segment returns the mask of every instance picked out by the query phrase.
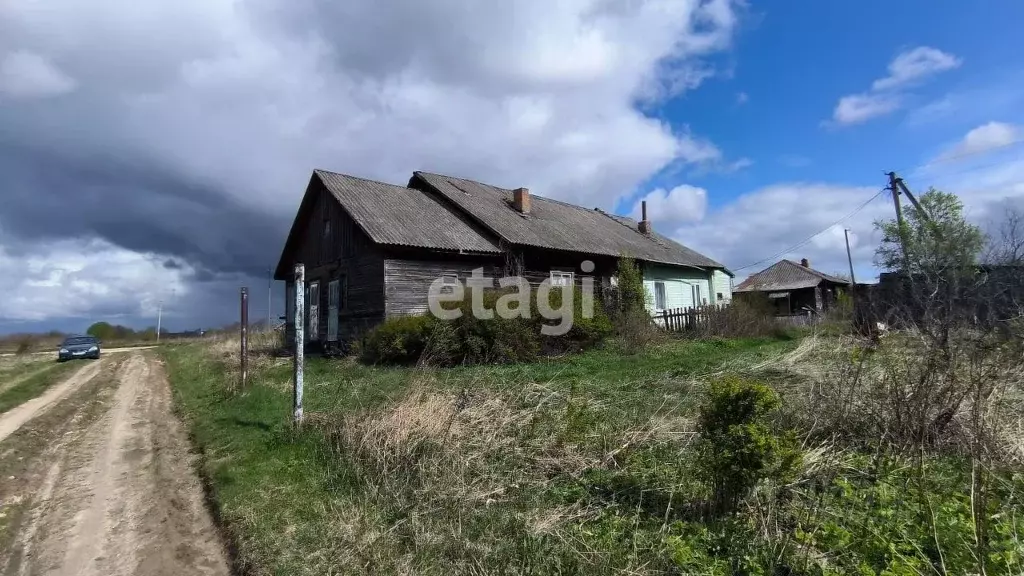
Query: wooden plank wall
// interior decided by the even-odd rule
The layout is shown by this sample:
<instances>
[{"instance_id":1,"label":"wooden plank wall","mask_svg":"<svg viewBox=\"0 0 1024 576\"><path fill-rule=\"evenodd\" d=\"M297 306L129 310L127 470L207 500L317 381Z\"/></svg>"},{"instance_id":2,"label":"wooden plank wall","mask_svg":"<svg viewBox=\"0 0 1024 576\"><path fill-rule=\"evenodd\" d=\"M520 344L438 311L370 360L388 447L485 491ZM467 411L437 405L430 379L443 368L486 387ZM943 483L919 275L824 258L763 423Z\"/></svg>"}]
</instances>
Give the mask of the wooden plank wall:
<instances>
[{"instance_id":1,"label":"wooden plank wall","mask_svg":"<svg viewBox=\"0 0 1024 576\"><path fill-rule=\"evenodd\" d=\"M385 300L387 316L427 313L428 307L427 297L431 283L436 279L449 274L456 275L464 285L474 269L480 267L484 268L484 277L495 279L504 276L504 258L500 256L473 261L447 260L436 259L424 260L407 257L401 258L387 258L384 265ZM535 287L545 280L550 278L550 269L526 269L520 275ZM595 293L599 296L607 284L607 278L584 274L576 269L574 276L576 286L582 286L582 281L585 276L593 276Z\"/></svg>"},{"instance_id":2,"label":"wooden plank wall","mask_svg":"<svg viewBox=\"0 0 1024 576\"><path fill-rule=\"evenodd\" d=\"M322 186L318 190L314 205L303 227L304 235L295 250L293 261L306 264L306 283L319 281L319 342L325 342L327 337L329 282L346 276L347 289L341 296L341 308L339 312L339 339L347 339L357 336L384 317L384 252L370 240ZM286 327L286 337L292 340L294 325L289 322ZM329 221L329 228L324 225Z\"/></svg>"}]
</instances>

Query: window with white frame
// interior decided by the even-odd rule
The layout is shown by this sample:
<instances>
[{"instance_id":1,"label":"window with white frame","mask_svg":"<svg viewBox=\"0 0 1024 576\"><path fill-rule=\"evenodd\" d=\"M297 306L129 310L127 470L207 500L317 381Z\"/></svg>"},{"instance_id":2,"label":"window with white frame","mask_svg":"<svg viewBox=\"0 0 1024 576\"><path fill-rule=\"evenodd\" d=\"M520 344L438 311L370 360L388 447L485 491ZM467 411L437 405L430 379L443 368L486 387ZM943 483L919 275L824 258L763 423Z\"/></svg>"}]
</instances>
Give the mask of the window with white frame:
<instances>
[{"instance_id":1,"label":"window with white frame","mask_svg":"<svg viewBox=\"0 0 1024 576\"><path fill-rule=\"evenodd\" d=\"M664 310L666 307L666 286L664 282L654 282L655 302L655 308L658 310Z\"/></svg>"},{"instance_id":2,"label":"window with white frame","mask_svg":"<svg viewBox=\"0 0 1024 576\"><path fill-rule=\"evenodd\" d=\"M573 286L573 272L569 271L563 271L553 270L550 272L551 286Z\"/></svg>"},{"instance_id":3,"label":"window with white frame","mask_svg":"<svg viewBox=\"0 0 1024 576\"><path fill-rule=\"evenodd\" d=\"M446 274L442 276L441 294L449 294L454 293L454 287L459 283L459 279L457 275L453 274Z\"/></svg>"}]
</instances>

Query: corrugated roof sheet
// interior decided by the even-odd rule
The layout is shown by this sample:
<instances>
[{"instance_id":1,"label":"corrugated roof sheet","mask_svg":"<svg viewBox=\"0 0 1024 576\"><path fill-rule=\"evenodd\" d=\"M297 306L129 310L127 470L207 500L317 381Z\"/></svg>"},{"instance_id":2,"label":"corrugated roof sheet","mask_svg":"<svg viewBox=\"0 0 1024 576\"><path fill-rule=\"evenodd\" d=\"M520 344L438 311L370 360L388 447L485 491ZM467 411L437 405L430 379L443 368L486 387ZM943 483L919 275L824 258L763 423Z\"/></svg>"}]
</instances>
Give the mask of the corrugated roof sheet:
<instances>
[{"instance_id":1,"label":"corrugated roof sheet","mask_svg":"<svg viewBox=\"0 0 1024 576\"><path fill-rule=\"evenodd\" d=\"M627 254L635 258L652 262L711 268L725 268L721 264L657 233L645 235L637 231L637 223L631 219L546 198L531 194L531 209L528 215L521 214L512 207L513 191L465 179L423 172L415 172L413 180L419 178L476 218L492 231L510 243L522 245L592 254L616 256Z\"/></svg>"},{"instance_id":2,"label":"corrugated roof sheet","mask_svg":"<svg viewBox=\"0 0 1024 576\"><path fill-rule=\"evenodd\" d=\"M418 190L316 169L316 174L331 193L375 243L390 245L399 245L461 251L499 253L498 244L469 223L452 209L433 197Z\"/></svg>"},{"instance_id":3,"label":"corrugated roof sheet","mask_svg":"<svg viewBox=\"0 0 1024 576\"><path fill-rule=\"evenodd\" d=\"M789 260L782 260L769 267L750 276L735 288L735 292L781 291L786 290L793 290L817 286L822 280L847 285L848 281L822 273Z\"/></svg>"}]
</instances>

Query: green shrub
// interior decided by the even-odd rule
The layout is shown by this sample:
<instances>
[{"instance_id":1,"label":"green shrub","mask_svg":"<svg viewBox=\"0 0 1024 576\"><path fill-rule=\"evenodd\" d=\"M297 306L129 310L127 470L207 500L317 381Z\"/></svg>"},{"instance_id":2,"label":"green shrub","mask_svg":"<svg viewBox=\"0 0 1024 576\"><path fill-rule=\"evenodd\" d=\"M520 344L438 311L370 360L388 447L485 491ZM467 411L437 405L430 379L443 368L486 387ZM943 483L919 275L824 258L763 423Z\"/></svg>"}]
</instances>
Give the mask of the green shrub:
<instances>
[{"instance_id":1,"label":"green shrub","mask_svg":"<svg viewBox=\"0 0 1024 576\"><path fill-rule=\"evenodd\" d=\"M531 309L528 317L502 318L496 314L490 319L476 318L472 312L472 289L466 289L462 301L442 303L445 310L459 309L462 313L457 319L441 320L431 315L417 316L389 319L368 334L363 350L363 358L366 362L381 364L410 364L418 361L440 366L466 364L527 362L535 360L540 354L557 354L584 350L600 343L612 332L612 324L600 302L594 299L592 318L584 317L582 291L576 287L573 300L573 325L565 335L548 336L541 333L542 326L560 321L546 319L538 312L535 292L530 295ZM482 295L483 308L494 311L496 300L509 291L485 290ZM548 304L557 309L561 307L563 295L562 290L551 290Z\"/></svg>"},{"instance_id":2,"label":"green shrub","mask_svg":"<svg viewBox=\"0 0 1024 576\"><path fill-rule=\"evenodd\" d=\"M567 333L561 336L551 336L539 335L543 324L555 322L544 319L537 309L536 292L531 299L531 327L534 333L540 336L543 349L549 353L556 353L578 351L592 347L612 334L614 330L612 323L601 301L595 296L592 303L592 317L588 318L584 316L584 300L582 290L576 287L573 293L573 324ZM549 304L554 310L562 307L563 290L551 290L549 294Z\"/></svg>"},{"instance_id":3,"label":"green shrub","mask_svg":"<svg viewBox=\"0 0 1024 576\"><path fill-rule=\"evenodd\" d=\"M624 353L631 354L638 353L664 337L664 332L655 325L648 310L650 303L650 297L644 285L642 271L633 258L624 255L619 260L617 268L617 282L614 324L614 331L618 337L618 343Z\"/></svg>"},{"instance_id":4,"label":"green shrub","mask_svg":"<svg viewBox=\"0 0 1024 576\"><path fill-rule=\"evenodd\" d=\"M698 426L703 446L702 468L713 488L713 505L716 511L726 513L733 511L738 503L762 478L782 479L793 471L800 457L791 434L778 435L771 427L769 417L781 404L778 395L767 385L733 376L727 376L712 382L708 400L700 411Z\"/></svg>"},{"instance_id":5,"label":"green shrub","mask_svg":"<svg viewBox=\"0 0 1024 576\"><path fill-rule=\"evenodd\" d=\"M424 352L434 330L434 326L438 321L435 317L427 315L401 316L387 319L368 334L362 350L363 358L370 363L391 364L414 364Z\"/></svg>"},{"instance_id":6,"label":"green shrub","mask_svg":"<svg viewBox=\"0 0 1024 576\"><path fill-rule=\"evenodd\" d=\"M534 329L530 320L518 317L508 319L502 318L496 314L490 320L473 317L472 310L471 289L466 289L466 298L459 304L462 314L459 318L441 323L449 325L450 330L448 350L449 354L448 364L502 363L519 362L527 362L535 359L540 349L539 340L541 336L538 330ZM485 290L483 297L484 308L493 310L497 300L506 291Z\"/></svg>"},{"instance_id":7,"label":"green shrub","mask_svg":"<svg viewBox=\"0 0 1024 576\"><path fill-rule=\"evenodd\" d=\"M616 307L619 313L625 314L637 310L647 310L649 297L644 285L642 272L633 258L623 255L619 260L617 270L617 283L618 301Z\"/></svg>"}]
</instances>

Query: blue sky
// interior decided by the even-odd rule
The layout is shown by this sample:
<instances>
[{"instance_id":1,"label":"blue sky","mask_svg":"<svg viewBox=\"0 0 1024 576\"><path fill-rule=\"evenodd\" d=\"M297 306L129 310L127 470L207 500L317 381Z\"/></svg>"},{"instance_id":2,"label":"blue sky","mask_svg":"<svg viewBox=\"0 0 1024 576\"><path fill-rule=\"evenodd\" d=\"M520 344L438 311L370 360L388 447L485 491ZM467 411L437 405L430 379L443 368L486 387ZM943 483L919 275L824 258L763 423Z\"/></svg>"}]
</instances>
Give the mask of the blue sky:
<instances>
[{"instance_id":1,"label":"blue sky","mask_svg":"<svg viewBox=\"0 0 1024 576\"><path fill-rule=\"evenodd\" d=\"M698 87L648 112L654 116L713 142L722 150L727 163L746 158L750 165L734 171L668 168L647 179L639 193L618 202L620 211L628 211L634 200L655 187L667 190L684 183L706 190L709 215L735 204L737 200L759 189L791 183L815 183L830 187L817 193L843 194L848 187L884 187L888 170L897 170L913 188L945 187L962 194L971 209L971 187L962 185L966 160L933 165L950 170L917 171L974 129L993 121L1019 127L1024 121L1024 55L1020 49L1019 23L1024 21L1024 2L986 2L983 8L957 3L871 1L856 3L802 2L749 5L732 49L712 59L718 73ZM957 60L954 66L922 76L893 91L901 103L891 112L846 125L832 121L840 97L871 92L872 82L886 76L889 64L900 54L922 47L933 48ZM785 248L784 243L752 244L722 257L728 266L739 267ZM1005 163L1021 156L1022 146L1010 146L995 153L977 155ZM857 264L862 279L876 276L869 252L861 249ZM871 234L871 218L855 217L845 224L866 237ZM818 197L809 193L791 207L797 213ZM832 255L823 255L831 271L847 268ZM716 250L699 239L679 237L712 252ZM976 216L988 218L981 206L973 206ZM807 235L786 234L795 244ZM740 278L760 268L742 270ZM1015 139L1024 138L1018 128Z\"/></svg>"},{"instance_id":2,"label":"blue sky","mask_svg":"<svg viewBox=\"0 0 1024 576\"><path fill-rule=\"evenodd\" d=\"M807 1L771 4L770 9L751 6L749 20L738 34L734 51L717 59L733 73L707 81L705 85L664 105L655 114L677 125L686 125L728 150L729 157L746 157L756 162L741 175L692 177L688 181L716 190L710 197L712 207L759 185L794 179L810 179L869 184L882 181L882 170L912 167L930 157L944 143L956 139L975 126L993 119L1012 120L1022 114L1008 102L999 109L963 105L953 113L931 121L914 123L907 115L952 94L965 94L974 90L1000 92L1024 89L1024 55L1020 47L1020 22L1024 22L1024 2L986 2L984 8L959 3L918 1L837 3ZM956 69L925 80L911 90L906 108L891 115L851 127L826 129L820 123L830 117L840 96L865 91L874 79L884 76L888 63L901 51L919 46L930 46L959 57L964 63ZM808 160L805 166L786 165L787 156ZM673 179L653 177L652 184L669 186ZM740 92L749 97L743 105L736 102Z\"/></svg>"},{"instance_id":3,"label":"blue sky","mask_svg":"<svg viewBox=\"0 0 1024 576\"><path fill-rule=\"evenodd\" d=\"M860 206L885 184L884 170L898 170L915 191L933 185L961 195L971 219L987 227L1024 198L1024 63L1019 31L1024 2L742 2L738 0L519 0L515 3L293 0L184 0L156 2L51 0L45 3L0 2L0 293L0 332L54 328L78 330L99 319L142 327L153 324L161 300L169 329L187 329L231 322L240 285L265 286L264 270L274 264L312 168L322 168L404 185L413 169L452 174L632 215L647 198L656 229L746 275L781 258L808 258L825 273L847 270L842 230L848 227L859 281L875 278L873 220L892 215L891 199L878 198L838 225L829 226ZM266 314L261 298L252 315Z\"/></svg>"}]
</instances>

